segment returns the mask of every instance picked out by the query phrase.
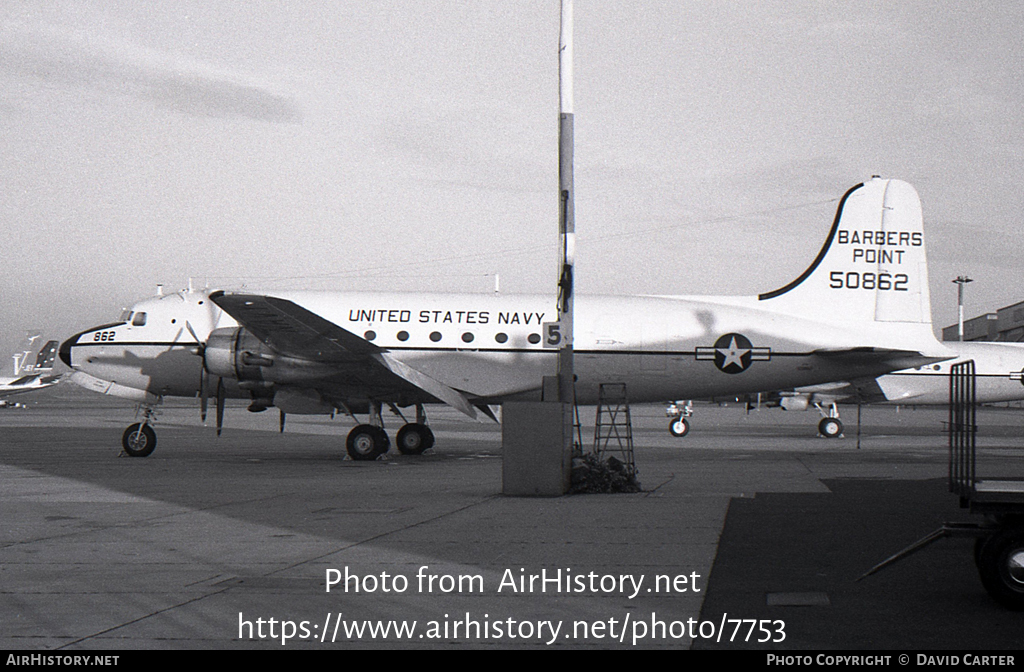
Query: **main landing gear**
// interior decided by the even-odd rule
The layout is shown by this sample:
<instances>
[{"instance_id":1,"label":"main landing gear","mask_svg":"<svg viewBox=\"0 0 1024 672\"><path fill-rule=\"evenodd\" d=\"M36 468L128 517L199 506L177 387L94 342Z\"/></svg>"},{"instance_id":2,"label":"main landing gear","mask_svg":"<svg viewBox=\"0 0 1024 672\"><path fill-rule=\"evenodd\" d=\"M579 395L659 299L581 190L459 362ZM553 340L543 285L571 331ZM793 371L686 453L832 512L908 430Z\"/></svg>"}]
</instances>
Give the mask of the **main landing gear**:
<instances>
[{"instance_id":1,"label":"main landing gear","mask_svg":"<svg viewBox=\"0 0 1024 672\"><path fill-rule=\"evenodd\" d=\"M839 417L838 407L834 401L826 411L821 404L816 402L814 405L822 416L822 418L818 425L818 430L821 436L825 438L836 438L841 436L843 432L844 426Z\"/></svg>"},{"instance_id":2,"label":"main landing gear","mask_svg":"<svg viewBox=\"0 0 1024 672\"><path fill-rule=\"evenodd\" d=\"M669 431L674 437L681 438L686 436L690 430L690 424L687 418L693 415L692 401L688 400L684 401L683 400L671 402L666 409L666 415L671 418L669 426Z\"/></svg>"},{"instance_id":3,"label":"main landing gear","mask_svg":"<svg viewBox=\"0 0 1024 672\"><path fill-rule=\"evenodd\" d=\"M371 402L369 422L365 424L360 424L351 430L347 437L346 446L348 455L354 460L375 460L390 449L390 440L383 426L380 402ZM434 445L434 436L432 430L426 424L426 418L422 404L416 404L416 422L405 424L396 434L396 442L399 452L406 455L419 455ZM404 416L394 405L389 404L392 411L404 420Z\"/></svg>"},{"instance_id":4,"label":"main landing gear","mask_svg":"<svg viewBox=\"0 0 1024 672\"><path fill-rule=\"evenodd\" d=\"M154 451L157 443L156 435L151 425L156 419L156 410L149 406L142 406L144 418L143 422L130 425L122 435L122 446L125 454L131 457L146 457Z\"/></svg>"}]
</instances>

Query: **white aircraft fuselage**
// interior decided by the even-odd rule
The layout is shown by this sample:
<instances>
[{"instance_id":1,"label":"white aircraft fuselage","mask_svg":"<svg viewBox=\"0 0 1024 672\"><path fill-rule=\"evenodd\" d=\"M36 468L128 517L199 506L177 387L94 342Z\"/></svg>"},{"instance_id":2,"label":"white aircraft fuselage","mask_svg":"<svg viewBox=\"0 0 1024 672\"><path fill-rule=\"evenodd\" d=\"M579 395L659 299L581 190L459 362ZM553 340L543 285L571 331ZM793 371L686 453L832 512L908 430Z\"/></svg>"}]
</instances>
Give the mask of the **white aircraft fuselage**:
<instances>
[{"instance_id":1,"label":"white aircraft fuselage","mask_svg":"<svg viewBox=\"0 0 1024 672\"><path fill-rule=\"evenodd\" d=\"M862 347L868 332L853 333L843 326L773 314L756 306L756 299L738 302L735 298L578 296L576 300L574 356L579 403L596 403L599 383L624 382L633 402L655 402L683 396L694 398L735 393L772 385L805 386L856 375L883 374L898 365L891 359L866 362L856 357L830 356L827 350ZM428 376L483 403L539 398L542 376L554 375L556 351L545 347L541 325L556 315L555 297L521 296L306 292L278 292L273 295L292 302L363 338ZM73 368L96 378L157 397L198 395L204 360L196 355L197 343L186 324L205 342L213 330L240 326L209 299L209 292L185 292L146 300L132 307L133 314L146 313L146 324L134 327L130 321L83 332L68 349ZM233 363L236 381L280 386L345 388L346 365L332 366L304 359L259 352L259 345L250 344L250 352L275 363L247 372ZM878 334L873 342L891 349L912 350L921 344ZM250 397L245 384L229 386L228 397ZM341 401L358 401L361 393L353 388Z\"/></svg>"}]
</instances>

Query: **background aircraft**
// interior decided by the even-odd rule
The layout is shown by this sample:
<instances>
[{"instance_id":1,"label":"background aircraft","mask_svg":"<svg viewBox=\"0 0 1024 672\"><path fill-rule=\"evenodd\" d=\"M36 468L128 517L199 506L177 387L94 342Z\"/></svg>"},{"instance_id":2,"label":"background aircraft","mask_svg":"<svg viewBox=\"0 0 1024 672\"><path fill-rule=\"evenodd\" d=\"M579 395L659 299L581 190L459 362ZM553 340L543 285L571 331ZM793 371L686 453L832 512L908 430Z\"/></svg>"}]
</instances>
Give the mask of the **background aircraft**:
<instances>
[{"instance_id":1,"label":"background aircraft","mask_svg":"<svg viewBox=\"0 0 1024 672\"><path fill-rule=\"evenodd\" d=\"M13 355L13 376L0 376L0 407L5 407L11 404L6 397L49 387L57 383L60 377L50 375L53 370L58 349L58 341L51 339L36 350L36 342L42 340L39 333L30 332L24 343Z\"/></svg>"},{"instance_id":2,"label":"background aircraft","mask_svg":"<svg viewBox=\"0 0 1024 672\"><path fill-rule=\"evenodd\" d=\"M944 342L956 356L946 361L931 363L897 371L877 377L868 377L801 387L786 391L776 391L744 396L749 409L755 404L787 410L805 410L815 407L822 416L818 426L819 433L828 439L842 435L844 427L839 417L838 403L906 405L945 405L949 403L949 373L951 365L973 359L976 367L976 398L978 403L993 403L1024 400L1024 343L974 342ZM692 413L683 402L674 402L666 411L672 418L669 431L676 436L685 436L691 428L687 419Z\"/></svg>"},{"instance_id":3,"label":"background aircraft","mask_svg":"<svg viewBox=\"0 0 1024 672\"><path fill-rule=\"evenodd\" d=\"M152 408L164 396L199 396L204 419L208 396L215 398L219 433L226 397L247 398L251 412L274 406L284 413L370 415L349 433L346 447L352 459L375 459L391 445L380 412L385 404L401 416L400 408L414 406L416 417L396 434L399 451L416 454L434 444L423 404L445 403L472 417L491 414L487 405L540 397L542 377L554 373L556 355L545 326L556 316L555 297L469 294L286 292L269 295L187 291L140 301L121 321L82 331L61 345L60 357L76 371L72 379L90 389L136 400L144 406L144 422L129 426L121 442L128 455L144 456L153 451ZM596 403L600 383L625 382L632 403L738 394L872 376L942 360L953 355L932 334L921 205L915 189L905 182L876 178L850 189L842 198L826 241L814 261L797 279L777 290L752 297L644 296L580 296L575 299L575 365L578 403Z\"/></svg>"}]
</instances>

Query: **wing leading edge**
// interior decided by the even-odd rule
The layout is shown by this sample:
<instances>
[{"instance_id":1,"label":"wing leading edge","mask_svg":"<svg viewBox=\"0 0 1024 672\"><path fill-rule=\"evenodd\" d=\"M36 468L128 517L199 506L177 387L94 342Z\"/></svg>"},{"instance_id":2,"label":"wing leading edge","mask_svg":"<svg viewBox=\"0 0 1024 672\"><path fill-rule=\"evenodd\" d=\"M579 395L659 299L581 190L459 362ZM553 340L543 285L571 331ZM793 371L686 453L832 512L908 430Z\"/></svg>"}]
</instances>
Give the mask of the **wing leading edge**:
<instances>
[{"instance_id":1,"label":"wing leading edge","mask_svg":"<svg viewBox=\"0 0 1024 672\"><path fill-rule=\"evenodd\" d=\"M210 299L261 341L280 354L321 363L343 370L345 366L358 366L369 367L371 377L379 381L381 388L393 389L396 384L410 386L425 393L475 419L476 410L465 394L396 359L387 351L292 301L276 297L250 294L229 294L219 291L211 294ZM365 392L370 399L374 396L374 390L369 389Z\"/></svg>"}]
</instances>

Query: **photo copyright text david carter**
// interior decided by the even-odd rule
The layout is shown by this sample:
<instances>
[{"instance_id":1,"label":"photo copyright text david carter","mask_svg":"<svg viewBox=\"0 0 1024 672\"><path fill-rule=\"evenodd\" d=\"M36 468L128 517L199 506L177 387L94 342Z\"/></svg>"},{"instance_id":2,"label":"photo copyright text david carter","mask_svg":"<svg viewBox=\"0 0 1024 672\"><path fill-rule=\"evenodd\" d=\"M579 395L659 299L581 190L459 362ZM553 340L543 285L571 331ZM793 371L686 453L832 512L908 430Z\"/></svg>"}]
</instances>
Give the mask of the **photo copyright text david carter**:
<instances>
[{"instance_id":1,"label":"photo copyright text david carter","mask_svg":"<svg viewBox=\"0 0 1024 672\"><path fill-rule=\"evenodd\" d=\"M327 642L376 641L517 641L548 645L578 641L599 641L633 646L675 640L712 640L717 642L778 643L786 639L785 621L774 619L749 619L723 614L714 620L661 615L654 611L640 614L628 606L620 613L577 619L520 618L492 609L473 611L445 610L430 619L363 618L357 613L329 612L316 619L238 612L238 640L274 640L283 645L296 641ZM543 569L531 572L523 568L506 569L488 585L483 575L434 573L426 564L410 576L398 573L359 574L346 567L325 569L325 593L343 595L481 595L489 591L496 595L569 596L590 597L616 595L632 600L641 595L670 595L703 592L702 576L695 572L676 574L602 574L595 572L578 572L568 568Z\"/></svg>"}]
</instances>

